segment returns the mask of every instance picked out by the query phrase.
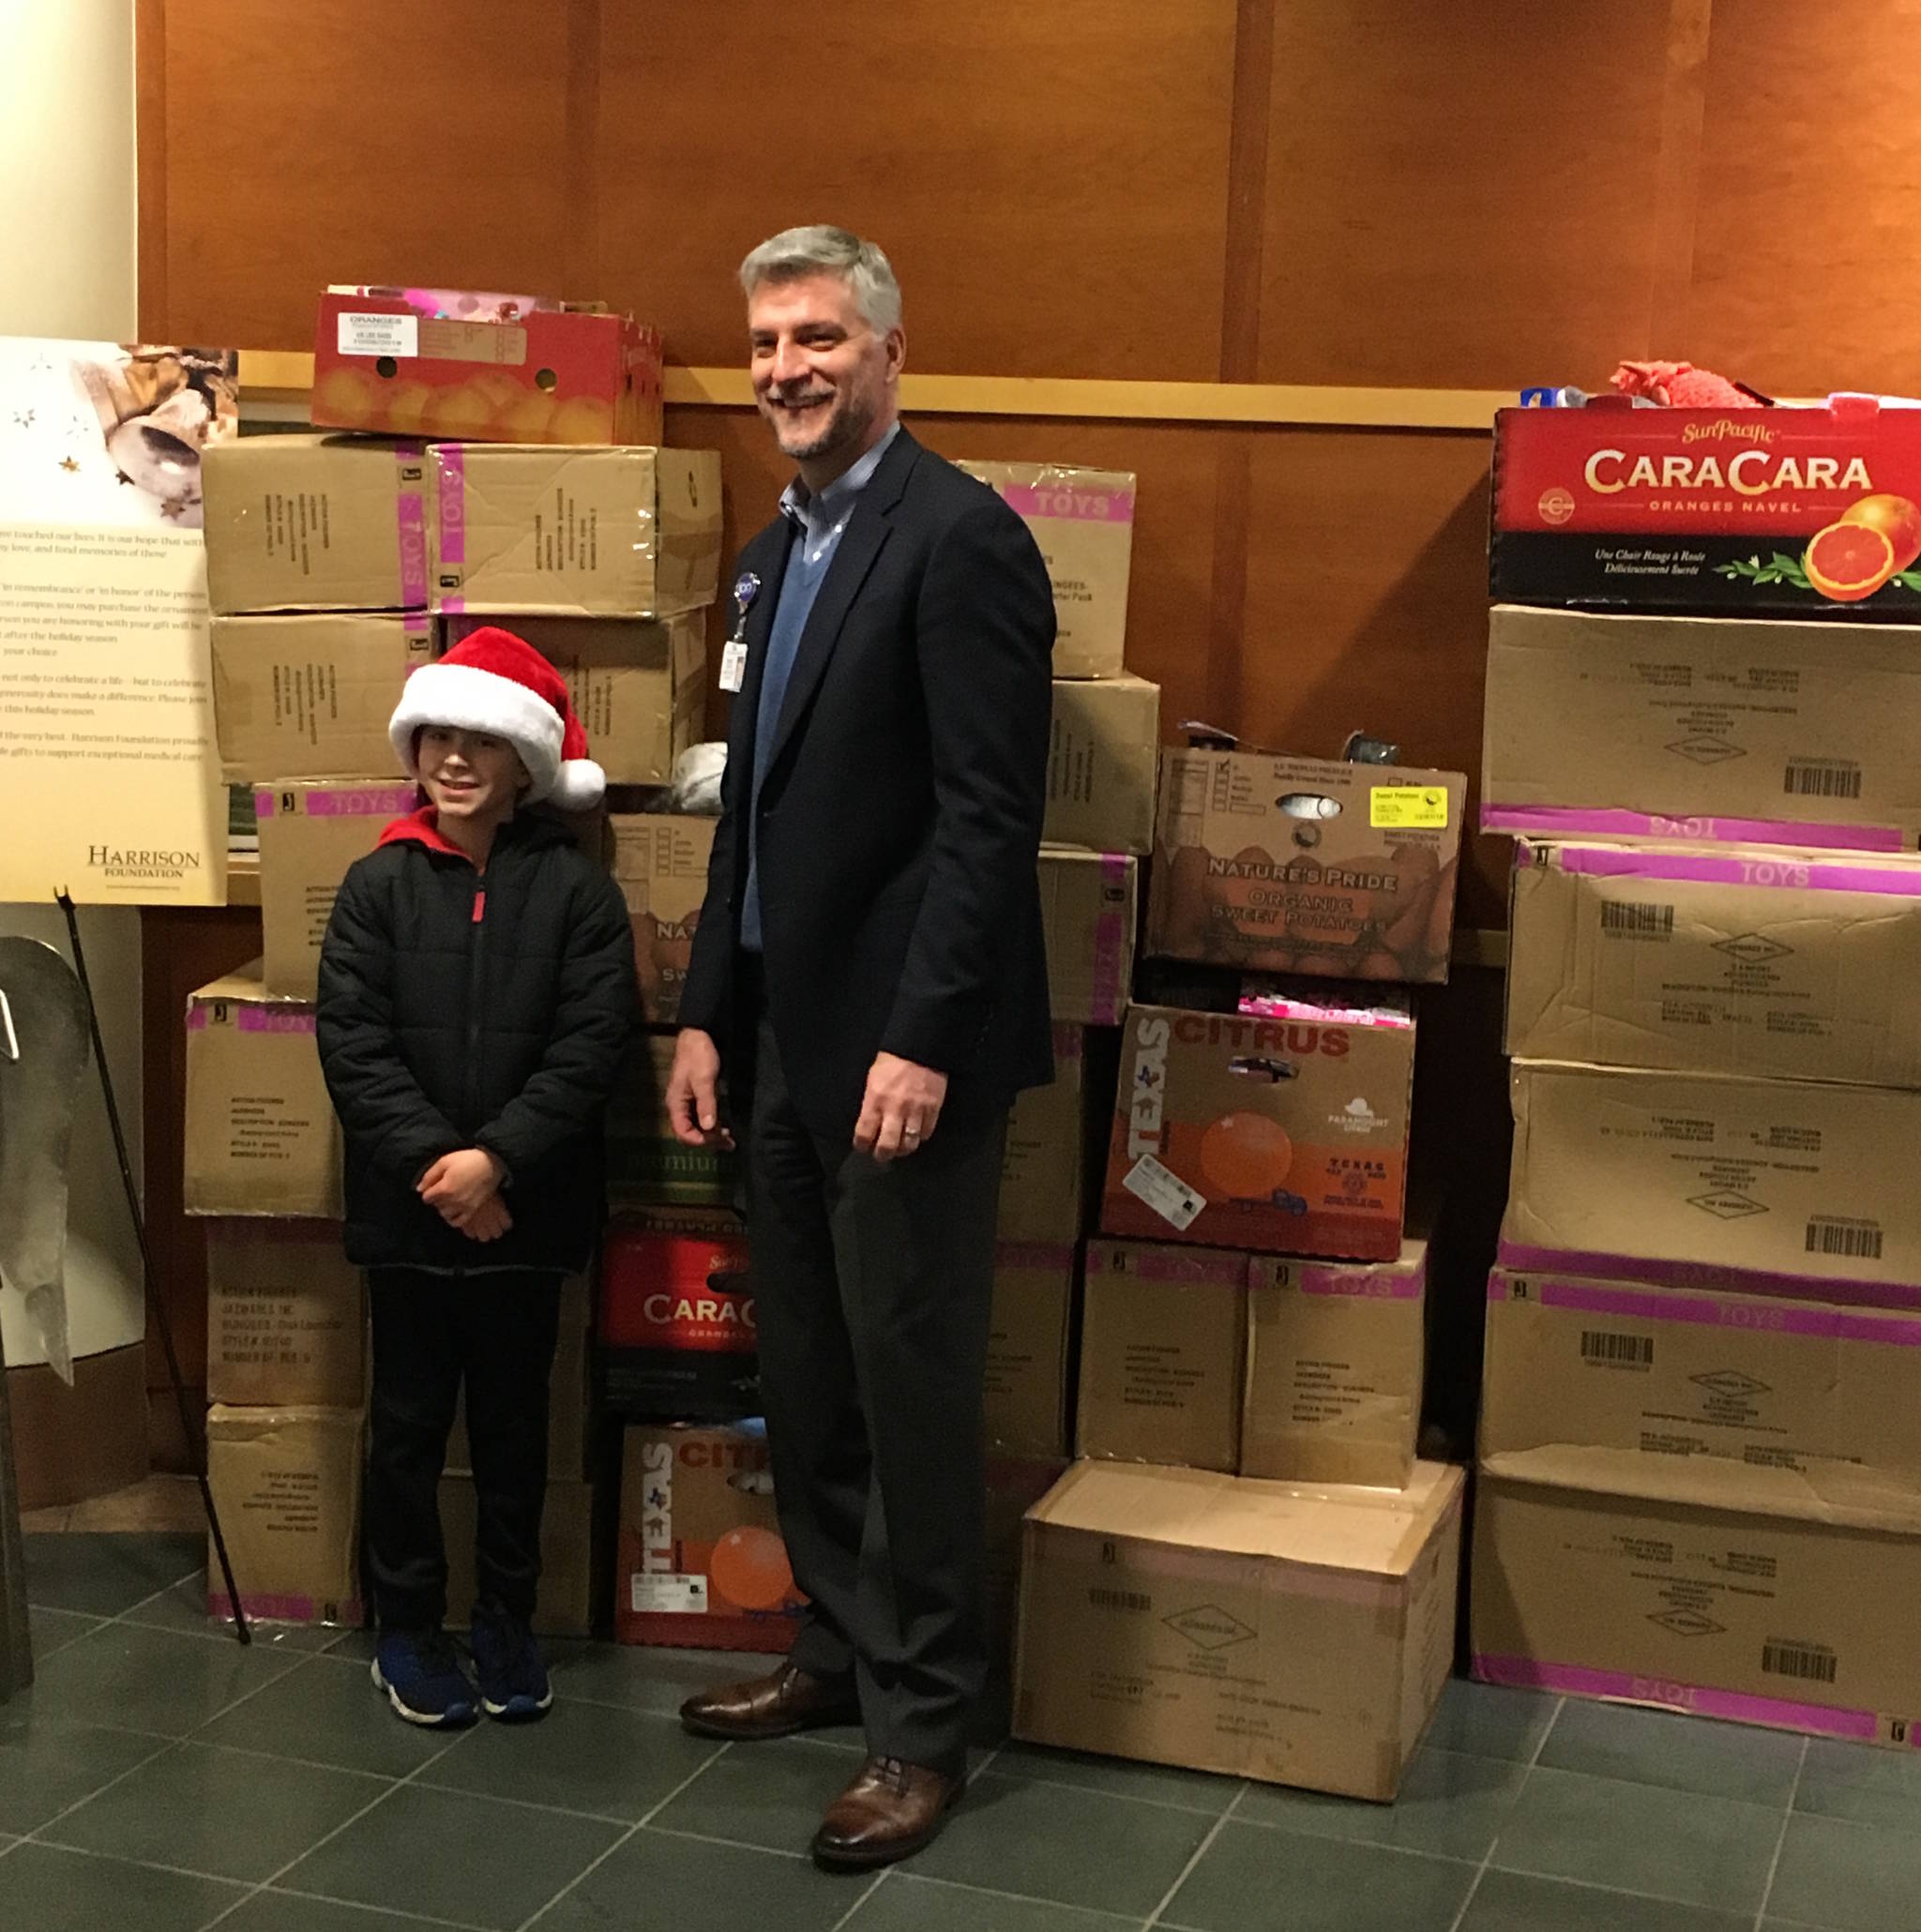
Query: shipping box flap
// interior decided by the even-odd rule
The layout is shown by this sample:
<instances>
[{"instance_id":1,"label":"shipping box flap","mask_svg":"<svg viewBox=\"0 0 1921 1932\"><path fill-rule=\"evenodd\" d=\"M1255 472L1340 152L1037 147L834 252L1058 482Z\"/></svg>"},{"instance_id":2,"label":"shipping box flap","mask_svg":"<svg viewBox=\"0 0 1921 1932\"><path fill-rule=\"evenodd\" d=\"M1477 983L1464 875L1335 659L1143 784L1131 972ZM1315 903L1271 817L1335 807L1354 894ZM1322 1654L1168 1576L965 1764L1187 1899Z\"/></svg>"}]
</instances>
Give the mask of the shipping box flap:
<instances>
[{"instance_id":1,"label":"shipping box flap","mask_svg":"<svg viewBox=\"0 0 1921 1932\"><path fill-rule=\"evenodd\" d=\"M1921 858L1722 845L1520 842L1512 880L1505 1045L1511 1056L1893 1086L1921 1086L1921 1005L1907 996L1921 975Z\"/></svg>"},{"instance_id":2,"label":"shipping box flap","mask_svg":"<svg viewBox=\"0 0 1921 1932\"><path fill-rule=\"evenodd\" d=\"M293 1427L329 1431L344 1437L357 1436L365 1420L360 1409L295 1405L257 1407L212 1404L205 1412L207 1436L224 1441L243 1442L265 1439Z\"/></svg>"},{"instance_id":3,"label":"shipping box flap","mask_svg":"<svg viewBox=\"0 0 1921 1932\"><path fill-rule=\"evenodd\" d=\"M1489 1283L1479 1462L1490 1473L1540 1484L1862 1526L1921 1529L1921 1409L1912 1398L1921 1360L1921 1314L1692 1289L1668 1289L1496 1268Z\"/></svg>"},{"instance_id":4,"label":"shipping box flap","mask_svg":"<svg viewBox=\"0 0 1921 1932\"><path fill-rule=\"evenodd\" d=\"M1405 1491L1283 1484L1232 1477L1212 1472L1107 1462L1081 1462L1027 1515L1029 1524L1232 1557L1256 1558L1303 1568L1348 1571L1390 1577L1405 1577L1425 1547L1435 1526L1460 1499L1465 1473L1455 1466L1421 1461Z\"/></svg>"},{"instance_id":5,"label":"shipping box flap","mask_svg":"<svg viewBox=\"0 0 1921 1932\"><path fill-rule=\"evenodd\" d=\"M202 461L210 608L227 613L287 611L425 610L429 587L429 464L420 443L302 432L249 435L209 445Z\"/></svg>"},{"instance_id":6,"label":"shipping box flap","mask_svg":"<svg viewBox=\"0 0 1921 1932\"><path fill-rule=\"evenodd\" d=\"M1499 1259L1508 1267L1899 1306L1921 1306L1921 1193L1913 1186L1912 1150L1921 1137L1921 1093L1810 1080L1766 1080L1713 1073L1682 1073L1516 1060L1509 1076L1516 1135Z\"/></svg>"},{"instance_id":7,"label":"shipping box flap","mask_svg":"<svg viewBox=\"0 0 1921 1932\"><path fill-rule=\"evenodd\" d=\"M295 1010L311 1004L266 991L263 979L264 960L255 958L228 974L208 983L189 995L189 1007L220 1002L228 1002L280 1006Z\"/></svg>"},{"instance_id":8,"label":"shipping box flap","mask_svg":"<svg viewBox=\"0 0 1921 1932\"><path fill-rule=\"evenodd\" d=\"M1531 1449L1492 1453L1479 1459L1484 1474L1545 1488L1573 1490L1679 1505L1845 1527L1921 1534L1921 1492L1902 1488L1888 1476L1840 1463L1826 1463L1801 1471L1751 1465L1724 1458L1656 1457L1619 1447L1555 1443Z\"/></svg>"},{"instance_id":9,"label":"shipping box flap","mask_svg":"<svg viewBox=\"0 0 1921 1932\"><path fill-rule=\"evenodd\" d=\"M436 504L433 596L436 609L587 615L665 615L712 603L717 593L721 537L719 458L716 452L643 446L444 444L433 445Z\"/></svg>"},{"instance_id":10,"label":"shipping box flap","mask_svg":"<svg viewBox=\"0 0 1921 1932\"><path fill-rule=\"evenodd\" d=\"M1490 611L1482 762L1482 829L1563 837L1618 836L1912 850L1921 824L1921 763L1912 753L1921 723L1921 628L1906 626L1598 613L1502 604Z\"/></svg>"}]
</instances>

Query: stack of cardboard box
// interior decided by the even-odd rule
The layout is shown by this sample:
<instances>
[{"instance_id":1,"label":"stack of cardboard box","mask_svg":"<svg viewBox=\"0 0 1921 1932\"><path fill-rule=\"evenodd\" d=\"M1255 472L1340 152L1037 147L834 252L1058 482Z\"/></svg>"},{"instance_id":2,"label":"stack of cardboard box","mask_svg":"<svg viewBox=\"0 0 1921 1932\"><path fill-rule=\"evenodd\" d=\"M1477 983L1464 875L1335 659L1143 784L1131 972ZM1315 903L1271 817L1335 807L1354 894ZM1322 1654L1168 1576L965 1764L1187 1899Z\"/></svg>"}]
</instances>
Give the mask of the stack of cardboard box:
<instances>
[{"instance_id":1,"label":"stack of cardboard box","mask_svg":"<svg viewBox=\"0 0 1921 1932\"><path fill-rule=\"evenodd\" d=\"M1484 823L1517 835L1507 1020L1517 1134L1508 1210L1489 1299L1473 1604L1475 1671L1489 1680L1651 1703L1819 1733L1906 1743L1921 1689L1904 1604L1921 1563L1921 1465L1901 1391L1921 1329L1921 1222L1908 1158L1921 1126L1921 631L1891 620L1920 615L1921 422L1858 399L1818 409L1513 411L1498 427ZM1870 566L1853 585L1833 583L1831 545Z\"/></svg>"},{"instance_id":2,"label":"stack of cardboard box","mask_svg":"<svg viewBox=\"0 0 1921 1932\"><path fill-rule=\"evenodd\" d=\"M314 1049L314 1007L321 942L344 872L417 797L397 773L386 724L404 677L477 624L498 622L522 634L559 667L611 783L660 784L700 731L704 697L704 611L717 596L720 506L718 455L660 448L660 339L625 317L520 298L365 288L329 291L320 308L312 415L323 433L251 435L211 455L204 475L217 736L228 782L253 788L259 828L264 959L192 995L188 1011L187 1208L193 1214L252 1217L244 1234L213 1238L212 1464L232 1521L268 1526L234 1548L242 1598L263 1616L331 1616L355 1610L365 1348L359 1280L338 1260L341 1144ZM585 1288L567 1289L554 1388L541 1628L587 1628L591 1529ZM471 1600L472 1482L458 1432L443 1491L457 1621ZM306 1373L313 1337L352 1328L355 1354L328 1346L325 1375ZM222 1366L222 1347L264 1351Z\"/></svg>"},{"instance_id":3,"label":"stack of cardboard box","mask_svg":"<svg viewBox=\"0 0 1921 1932\"><path fill-rule=\"evenodd\" d=\"M1027 1739L1378 1797L1391 1797L1449 1669L1462 1474L1416 1460L1427 1247L1405 1234L1405 1185L1415 1029L1412 999L1390 983L1445 977L1465 780L1457 775L1200 748L1164 752L1145 951L1184 966L1157 972L1163 1002L1127 1007L1098 1210L1103 1237L1087 1245L1074 1469L1028 1516L1014 1722Z\"/></svg>"},{"instance_id":4,"label":"stack of cardboard box","mask_svg":"<svg viewBox=\"0 0 1921 1932\"><path fill-rule=\"evenodd\" d=\"M1071 1452L1078 1296L1090 1216L1090 1134L1106 1114L1117 1026L1130 991L1139 916L1139 870L1152 844L1159 736L1160 687L1126 670L1127 617L1138 481L1132 474L1052 464L964 460L960 466L997 491L1026 522L1047 565L1056 612L1052 717L1040 872L1054 1037L1055 1081L1022 1094L1009 1119L999 1215L994 1306L987 1382L991 1605L997 1660L1005 1662L1011 1645L1022 1515L1064 1472Z\"/></svg>"},{"instance_id":5,"label":"stack of cardboard box","mask_svg":"<svg viewBox=\"0 0 1921 1932\"><path fill-rule=\"evenodd\" d=\"M1062 1472L1069 1448L1073 1321L1086 1215L1090 1066L1125 1009L1133 968L1140 861L1152 843L1159 687L1124 671L1124 645L1134 494L1132 475L1038 465L965 464L1003 492L1034 530L1050 567L1057 612L1053 722L1041 877L1058 1078L1021 1098L1009 1122L987 1400L992 1613L1003 1636L1010 1627L1021 1515ZM772 1650L786 1645L800 1604L777 1537L764 1435L754 1420L753 1294L734 1204L739 1176L734 1156L684 1149L673 1139L662 1106L680 989L704 889L713 823L658 811L614 818L615 868L631 909L651 1035L613 1122L618 1197L628 1213L609 1242L602 1288L603 1347L610 1403L629 1416L617 1584L617 1628L625 1640Z\"/></svg>"}]
</instances>

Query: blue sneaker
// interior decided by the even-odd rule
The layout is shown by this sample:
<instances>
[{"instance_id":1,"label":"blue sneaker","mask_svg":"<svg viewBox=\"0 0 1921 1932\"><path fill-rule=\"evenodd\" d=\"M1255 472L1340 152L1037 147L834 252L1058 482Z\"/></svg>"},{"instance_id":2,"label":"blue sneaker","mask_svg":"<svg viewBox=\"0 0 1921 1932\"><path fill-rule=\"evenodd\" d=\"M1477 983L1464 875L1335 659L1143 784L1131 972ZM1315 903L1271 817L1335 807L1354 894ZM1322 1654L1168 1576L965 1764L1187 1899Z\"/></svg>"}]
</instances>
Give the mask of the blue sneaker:
<instances>
[{"instance_id":1,"label":"blue sneaker","mask_svg":"<svg viewBox=\"0 0 1921 1932\"><path fill-rule=\"evenodd\" d=\"M548 1673L527 1623L491 1606L476 1605L470 1634L470 1643L478 1679L482 1706L491 1717L507 1721L533 1721L545 1714L552 1705L552 1696Z\"/></svg>"},{"instance_id":2,"label":"blue sneaker","mask_svg":"<svg viewBox=\"0 0 1921 1932\"><path fill-rule=\"evenodd\" d=\"M425 1728L461 1728L477 1721L477 1697L475 1685L461 1667L454 1645L439 1629L424 1633L399 1632L383 1634L371 1669L372 1683L386 1694L396 1714L409 1723Z\"/></svg>"}]
</instances>

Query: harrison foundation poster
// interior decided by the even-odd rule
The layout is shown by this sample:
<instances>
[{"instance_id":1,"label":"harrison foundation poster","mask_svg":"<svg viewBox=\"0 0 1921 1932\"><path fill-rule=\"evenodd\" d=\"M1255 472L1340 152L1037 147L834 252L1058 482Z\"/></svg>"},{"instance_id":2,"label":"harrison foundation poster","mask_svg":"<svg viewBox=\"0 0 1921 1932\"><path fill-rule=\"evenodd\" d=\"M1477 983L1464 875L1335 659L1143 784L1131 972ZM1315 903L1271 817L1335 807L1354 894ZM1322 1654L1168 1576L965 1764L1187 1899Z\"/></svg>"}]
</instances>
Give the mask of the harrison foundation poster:
<instances>
[{"instance_id":1,"label":"harrison foundation poster","mask_svg":"<svg viewBox=\"0 0 1921 1932\"><path fill-rule=\"evenodd\" d=\"M63 887L82 903L224 903L228 801L214 744L202 520L200 456L210 444L237 434L237 356L232 352L0 338L0 902L43 903Z\"/></svg>"}]
</instances>

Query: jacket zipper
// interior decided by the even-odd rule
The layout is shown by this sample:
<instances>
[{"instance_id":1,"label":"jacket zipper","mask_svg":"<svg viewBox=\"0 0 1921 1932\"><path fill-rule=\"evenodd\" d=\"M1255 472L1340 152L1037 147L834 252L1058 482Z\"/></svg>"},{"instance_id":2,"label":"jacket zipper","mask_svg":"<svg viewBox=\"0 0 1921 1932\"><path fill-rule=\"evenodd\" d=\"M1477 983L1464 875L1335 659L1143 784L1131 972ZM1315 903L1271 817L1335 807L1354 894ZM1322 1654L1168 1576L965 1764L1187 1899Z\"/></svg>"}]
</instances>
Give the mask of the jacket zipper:
<instances>
[{"instance_id":1,"label":"jacket zipper","mask_svg":"<svg viewBox=\"0 0 1921 1932\"><path fill-rule=\"evenodd\" d=\"M466 1040L466 1065L464 1113L468 1132L478 1130L477 1107L479 1093L479 1053L481 1031L481 1004L484 961L485 914L487 893L484 875L476 874L472 906Z\"/></svg>"}]
</instances>

